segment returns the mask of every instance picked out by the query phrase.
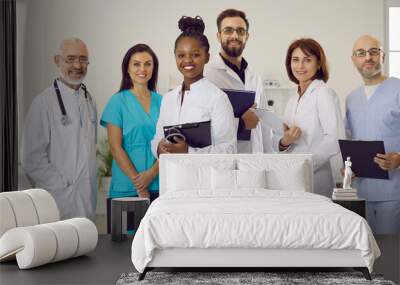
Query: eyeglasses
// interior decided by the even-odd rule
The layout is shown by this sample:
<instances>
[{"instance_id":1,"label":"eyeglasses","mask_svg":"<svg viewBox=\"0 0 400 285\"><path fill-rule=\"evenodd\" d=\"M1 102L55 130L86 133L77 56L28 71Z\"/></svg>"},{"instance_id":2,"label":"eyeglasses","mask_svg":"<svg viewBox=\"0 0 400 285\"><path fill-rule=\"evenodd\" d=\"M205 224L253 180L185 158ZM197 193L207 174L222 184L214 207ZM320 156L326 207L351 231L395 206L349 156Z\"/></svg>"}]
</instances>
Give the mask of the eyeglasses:
<instances>
[{"instance_id":1,"label":"eyeglasses","mask_svg":"<svg viewBox=\"0 0 400 285\"><path fill-rule=\"evenodd\" d=\"M379 48L372 48L368 50L360 49L356 50L353 52L353 56L360 57L365 57L368 52L370 56L377 56L381 54L381 52L384 52Z\"/></svg>"},{"instance_id":2,"label":"eyeglasses","mask_svg":"<svg viewBox=\"0 0 400 285\"><path fill-rule=\"evenodd\" d=\"M70 56L64 57L60 55L64 62L68 64L73 64L77 62L78 62L82 65L88 65L89 63L88 59L87 57L79 56L81 57L74 56Z\"/></svg>"},{"instance_id":3,"label":"eyeglasses","mask_svg":"<svg viewBox=\"0 0 400 285\"><path fill-rule=\"evenodd\" d=\"M241 36L245 36L247 34L247 30L246 29L241 27L237 28L230 27L226 27L222 29L222 33L225 35L230 36L236 31L237 35L243 37Z\"/></svg>"}]
</instances>

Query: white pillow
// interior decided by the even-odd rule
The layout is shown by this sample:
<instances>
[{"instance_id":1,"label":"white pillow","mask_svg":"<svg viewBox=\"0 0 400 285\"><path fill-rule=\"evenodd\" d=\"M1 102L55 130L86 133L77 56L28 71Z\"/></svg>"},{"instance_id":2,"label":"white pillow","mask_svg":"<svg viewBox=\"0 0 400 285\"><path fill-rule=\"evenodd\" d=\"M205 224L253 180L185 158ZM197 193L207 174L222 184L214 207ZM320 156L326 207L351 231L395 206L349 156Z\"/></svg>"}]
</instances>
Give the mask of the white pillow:
<instances>
[{"instance_id":1,"label":"white pillow","mask_svg":"<svg viewBox=\"0 0 400 285\"><path fill-rule=\"evenodd\" d=\"M263 170L236 170L236 174L237 188L267 188L267 173L265 169L261 169Z\"/></svg>"},{"instance_id":2,"label":"white pillow","mask_svg":"<svg viewBox=\"0 0 400 285\"><path fill-rule=\"evenodd\" d=\"M181 191L197 189L206 189L210 187L210 167L188 166L183 165L174 163L169 163L168 167L168 171L169 175L167 179L167 186L170 191Z\"/></svg>"},{"instance_id":3,"label":"white pillow","mask_svg":"<svg viewBox=\"0 0 400 285\"><path fill-rule=\"evenodd\" d=\"M235 190L236 188L236 170L224 169L217 169L213 167L212 169L211 167L211 189L214 190L222 189L229 190Z\"/></svg>"},{"instance_id":4,"label":"white pillow","mask_svg":"<svg viewBox=\"0 0 400 285\"><path fill-rule=\"evenodd\" d=\"M239 170L219 169L211 168L211 189L214 190L238 190L244 188L266 188L266 173L265 169L259 170Z\"/></svg>"},{"instance_id":5,"label":"white pillow","mask_svg":"<svg viewBox=\"0 0 400 285\"><path fill-rule=\"evenodd\" d=\"M199 162L200 161L194 162L186 159L182 159L184 160L173 162L168 162L167 167L167 171L168 175L166 184L168 191L202 190L206 189L207 190L211 189L211 168L220 169L235 169L235 160L217 160L213 161L211 160Z\"/></svg>"},{"instance_id":6,"label":"white pillow","mask_svg":"<svg viewBox=\"0 0 400 285\"><path fill-rule=\"evenodd\" d=\"M305 170L305 165L304 161L300 162L296 161L296 162L287 163L287 167L283 168L276 168L268 171L267 176L268 184L268 188L278 190L302 191L306 191L307 185L306 187Z\"/></svg>"},{"instance_id":7,"label":"white pillow","mask_svg":"<svg viewBox=\"0 0 400 285\"><path fill-rule=\"evenodd\" d=\"M304 160L280 159L269 160L255 159L239 159L238 162L238 170L255 170L266 169L266 188L276 190L305 191L307 190L306 171L307 173L306 165Z\"/></svg>"}]
</instances>

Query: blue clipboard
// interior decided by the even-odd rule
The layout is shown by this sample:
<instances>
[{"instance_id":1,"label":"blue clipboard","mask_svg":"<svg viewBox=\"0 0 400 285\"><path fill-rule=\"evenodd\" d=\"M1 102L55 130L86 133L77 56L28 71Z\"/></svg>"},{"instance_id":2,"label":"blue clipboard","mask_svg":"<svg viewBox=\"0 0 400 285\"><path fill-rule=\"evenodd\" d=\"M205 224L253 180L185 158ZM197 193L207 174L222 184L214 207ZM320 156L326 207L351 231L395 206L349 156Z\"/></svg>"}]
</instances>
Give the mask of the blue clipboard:
<instances>
[{"instance_id":1,"label":"blue clipboard","mask_svg":"<svg viewBox=\"0 0 400 285\"><path fill-rule=\"evenodd\" d=\"M233 108L235 118L240 118L243 114L245 112L254 104L255 100L255 91L238 90L228 89L222 89L222 91L223 91L227 94Z\"/></svg>"},{"instance_id":2,"label":"blue clipboard","mask_svg":"<svg viewBox=\"0 0 400 285\"><path fill-rule=\"evenodd\" d=\"M228 89L222 89L227 95L231 103L234 113L234 118L239 118L254 104L255 100L255 91L238 90ZM251 134L251 130L247 130L243 125L239 125L237 136L237 140L243 140L247 141L250 140Z\"/></svg>"}]
</instances>

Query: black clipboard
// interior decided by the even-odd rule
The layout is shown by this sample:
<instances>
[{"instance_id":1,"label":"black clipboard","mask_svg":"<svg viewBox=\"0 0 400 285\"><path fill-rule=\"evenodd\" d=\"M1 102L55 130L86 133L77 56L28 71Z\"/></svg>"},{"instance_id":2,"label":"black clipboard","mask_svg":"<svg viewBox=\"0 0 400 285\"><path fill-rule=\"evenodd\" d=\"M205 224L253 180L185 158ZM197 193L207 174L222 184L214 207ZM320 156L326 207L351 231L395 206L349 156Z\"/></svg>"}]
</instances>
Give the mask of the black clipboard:
<instances>
[{"instance_id":1,"label":"black clipboard","mask_svg":"<svg viewBox=\"0 0 400 285\"><path fill-rule=\"evenodd\" d=\"M254 104L255 100L255 96L256 92L254 91L241 90L227 89L222 89L227 95L230 101L233 108L235 118L240 118L243 114L245 112ZM247 141L250 140L251 134L251 130L247 130L243 125L239 125L237 136L237 140L243 140Z\"/></svg>"},{"instance_id":2,"label":"black clipboard","mask_svg":"<svg viewBox=\"0 0 400 285\"><path fill-rule=\"evenodd\" d=\"M352 163L352 169L356 176L359 177L381 179L389 179L388 171L382 170L373 160L377 153L385 154L385 150L383 141L373 141L351 140L339 140L339 144L343 160L344 162L349 156Z\"/></svg>"},{"instance_id":3,"label":"black clipboard","mask_svg":"<svg viewBox=\"0 0 400 285\"><path fill-rule=\"evenodd\" d=\"M206 121L202 122L198 122L181 124L168 126L163 126L164 136L168 141L172 143L176 143L174 137L178 137L186 141L186 142L190 147L199 148L205 147L211 145L211 121Z\"/></svg>"}]
</instances>

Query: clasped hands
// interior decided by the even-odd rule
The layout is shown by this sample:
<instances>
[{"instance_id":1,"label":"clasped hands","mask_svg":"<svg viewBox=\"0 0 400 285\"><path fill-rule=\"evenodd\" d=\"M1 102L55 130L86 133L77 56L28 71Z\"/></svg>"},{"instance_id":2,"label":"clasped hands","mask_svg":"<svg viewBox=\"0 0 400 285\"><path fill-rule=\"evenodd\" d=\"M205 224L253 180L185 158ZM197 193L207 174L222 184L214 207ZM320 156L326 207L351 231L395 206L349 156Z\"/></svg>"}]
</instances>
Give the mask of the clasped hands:
<instances>
[{"instance_id":1,"label":"clasped hands","mask_svg":"<svg viewBox=\"0 0 400 285\"><path fill-rule=\"evenodd\" d=\"M148 189L147 189L149 185L154 178L154 175L150 169L139 173L135 176L131 178L131 180L134 185L139 196L145 198L149 198L150 196Z\"/></svg>"}]
</instances>

